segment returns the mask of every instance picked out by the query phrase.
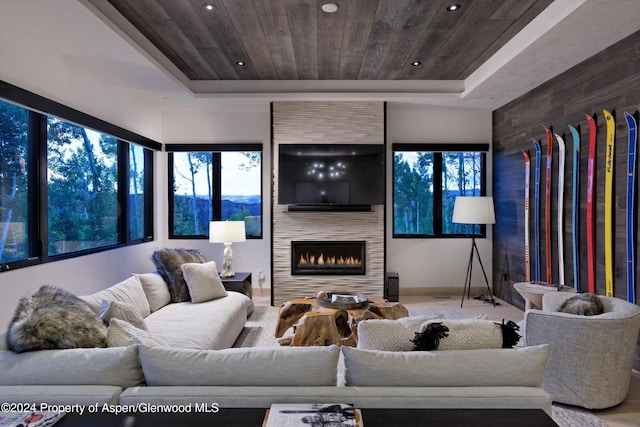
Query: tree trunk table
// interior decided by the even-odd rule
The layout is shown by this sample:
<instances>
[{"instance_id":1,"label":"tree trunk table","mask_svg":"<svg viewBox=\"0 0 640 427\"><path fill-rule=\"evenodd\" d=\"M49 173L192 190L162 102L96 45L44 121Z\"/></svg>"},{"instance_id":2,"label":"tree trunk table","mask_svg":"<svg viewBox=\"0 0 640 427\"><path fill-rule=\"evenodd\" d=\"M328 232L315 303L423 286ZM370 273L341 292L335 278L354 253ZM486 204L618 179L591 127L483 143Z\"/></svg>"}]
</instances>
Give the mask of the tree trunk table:
<instances>
[{"instance_id":1,"label":"tree trunk table","mask_svg":"<svg viewBox=\"0 0 640 427\"><path fill-rule=\"evenodd\" d=\"M383 299L370 299L364 307L353 309L338 309L323 307L317 304L316 298L304 298L285 302L280 308L276 326L275 336L282 346L290 345L297 346L321 346L335 344L353 346L357 346L357 326L360 321L370 319L386 319L395 320L399 318L408 316L408 310L401 304L394 302L389 302ZM292 336L281 337L291 327L295 328Z\"/></svg>"}]
</instances>

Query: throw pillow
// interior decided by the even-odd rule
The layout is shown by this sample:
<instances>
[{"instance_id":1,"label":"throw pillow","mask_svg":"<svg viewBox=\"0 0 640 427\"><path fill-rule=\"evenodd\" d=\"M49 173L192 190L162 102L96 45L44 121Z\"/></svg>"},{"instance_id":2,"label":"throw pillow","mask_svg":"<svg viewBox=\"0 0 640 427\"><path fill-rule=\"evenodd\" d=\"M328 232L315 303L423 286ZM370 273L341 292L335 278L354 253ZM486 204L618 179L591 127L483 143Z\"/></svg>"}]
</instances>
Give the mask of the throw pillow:
<instances>
[{"instance_id":1,"label":"throw pillow","mask_svg":"<svg viewBox=\"0 0 640 427\"><path fill-rule=\"evenodd\" d=\"M148 346L168 346L162 339L153 336L147 331L137 328L129 323L120 319L112 318L109 323L109 327L107 331L107 342L109 347L127 347L134 344L140 344Z\"/></svg>"},{"instance_id":2,"label":"throw pillow","mask_svg":"<svg viewBox=\"0 0 640 427\"><path fill-rule=\"evenodd\" d=\"M9 325L7 336L8 349L18 353L37 350L97 347L106 347L106 328L102 321L89 305L68 291L52 286L44 285L33 293L20 299L14 315Z\"/></svg>"},{"instance_id":3,"label":"throw pillow","mask_svg":"<svg viewBox=\"0 0 640 427\"><path fill-rule=\"evenodd\" d=\"M365 349L387 351L408 351L412 350L414 345L412 340L419 331L422 324L429 320L443 318L442 314L433 316L420 316L400 318L396 320L380 319L374 319L364 320L358 323L358 340L357 347L361 349Z\"/></svg>"},{"instance_id":4,"label":"throw pillow","mask_svg":"<svg viewBox=\"0 0 640 427\"><path fill-rule=\"evenodd\" d=\"M100 316L106 324L109 324L112 318L119 319L129 323L134 326L140 329L147 330L147 329L144 319L137 310L136 307L131 304L115 301L111 301L103 300L100 309Z\"/></svg>"},{"instance_id":5,"label":"throw pillow","mask_svg":"<svg viewBox=\"0 0 640 427\"><path fill-rule=\"evenodd\" d=\"M203 263L186 263L181 265L185 281L188 287L192 302L195 303L203 302L227 296L227 292L218 274L215 261Z\"/></svg>"},{"instance_id":6,"label":"throw pillow","mask_svg":"<svg viewBox=\"0 0 640 427\"><path fill-rule=\"evenodd\" d=\"M166 282L168 287L172 302L185 302L190 300L189 292L180 266L185 263L203 263L206 261L202 253L198 250L177 249L163 248L155 251L151 257L158 271Z\"/></svg>"},{"instance_id":7,"label":"throw pillow","mask_svg":"<svg viewBox=\"0 0 640 427\"><path fill-rule=\"evenodd\" d=\"M150 310L150 312L154 312L165 306L171 302L171 296L167 284L163 278L158 272L151 273L133 274L135 276L139 279L148 302Z\"/></svg>"},{"instance_id":8,"label":"throw pillow","mask_svg":"<svg viewBox=\"0 0 640 427\"><path fill-rule=\"evenodd\" d=\"M566 300L562 305L559 311L565 313L587 316L599 315L604 313L604 307L601 299L596 295L592 293L582 293L584 294L579 294Z\"/></svg>"},{"instance_id":9,"label":"throw pillow","mask_svg":"<svg viewBox=\"0 0 640 427\"><path fill-rule=\"evenodd\" d=\"M506 322L503 320L502 324L486 320L474 319L466 319L460 320L443 319L426 321L413 340L415 350L425 351L436 350L459 350L482 349L511 348L519 341L520 337L517 332L519 328L513 321Z\"/></svg>"}]
</instances>

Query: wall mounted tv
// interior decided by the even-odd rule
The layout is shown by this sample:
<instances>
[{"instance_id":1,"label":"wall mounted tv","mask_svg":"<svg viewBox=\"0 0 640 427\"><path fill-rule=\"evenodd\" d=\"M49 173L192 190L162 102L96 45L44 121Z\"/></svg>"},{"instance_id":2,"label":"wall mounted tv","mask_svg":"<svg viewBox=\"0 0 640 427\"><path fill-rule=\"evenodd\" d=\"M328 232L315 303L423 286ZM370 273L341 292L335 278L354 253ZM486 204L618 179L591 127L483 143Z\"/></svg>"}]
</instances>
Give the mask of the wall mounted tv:
<instances>
[{"instance_id":1,"label":"wall mounted tv","mask_svg":"<svg viewBox=\"0 0 640 427\"><path fill-rule=\"evenodd\" d=\"M351 210L370 209L370 205L384 204L384 166L385 158L384 145L380 144L279 144L278 149L278 204L289 205L289 210Z\"/></svg>"}]
</instances>

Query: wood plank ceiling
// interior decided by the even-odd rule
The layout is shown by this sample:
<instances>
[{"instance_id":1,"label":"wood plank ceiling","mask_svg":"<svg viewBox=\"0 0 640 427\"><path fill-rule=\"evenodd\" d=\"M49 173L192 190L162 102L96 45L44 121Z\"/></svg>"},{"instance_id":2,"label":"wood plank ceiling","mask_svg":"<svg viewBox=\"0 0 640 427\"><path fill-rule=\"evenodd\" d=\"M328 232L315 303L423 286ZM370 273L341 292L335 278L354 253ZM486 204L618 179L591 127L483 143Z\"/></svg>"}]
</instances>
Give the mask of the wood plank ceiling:
<instances>
[{"instance_id":1,"label":"wood plank ceiling","mask_svg":"<svg viewBox=\"0 0 640 427\"><path fill-rule=\"evenodd\" d=\"M461 80L467 77L549 5L554 0L134 0L107 0L191 80ZM321 6L330 1L339 7L335 13L324 13ZM446 9L452 2L461 6L457 12L451 12ZM213 10L205 9L205 4L213 5ZM418 66L411 65L415 61L421 62Z\"/></svg>"}]
</instances>

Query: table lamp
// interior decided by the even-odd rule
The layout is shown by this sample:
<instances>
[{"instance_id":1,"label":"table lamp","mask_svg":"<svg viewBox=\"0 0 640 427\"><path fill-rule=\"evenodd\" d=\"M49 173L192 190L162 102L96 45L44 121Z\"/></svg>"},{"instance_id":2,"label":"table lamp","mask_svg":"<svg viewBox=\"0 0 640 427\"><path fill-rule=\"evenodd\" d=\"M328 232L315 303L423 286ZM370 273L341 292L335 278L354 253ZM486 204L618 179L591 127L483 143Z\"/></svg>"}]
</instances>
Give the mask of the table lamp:
<instances>
[{"instance_id":1,"label":"table lamp","mask_svg":"<svg viewBox=\"0 0 640 427\"><path fill-rule=\"evenodd\" d=\"M455 201L452 219L453 223L480 225L481 224L495 224L495 217L494 206L492 197L484 197L456 196ZM461 308L463 304L465 292L467 293L467 297L469 300L472 273L473 259L474 253L476 254L485 279L490 298L486 302L491 302L495 307L496 303L491 290L489 286L487 276L483 266L475 240L475 234L471 232L472 243L465 283L462 296Z\"/></svg>"},{"instance_id":2,"label":"table lamp","mask_svg":"<svg viewBox=\"0 0 640 427\"><path fill-rule=\"evenodd\" d=\"M226 278L233 277L235 274L232 268L232 252L231 245L235 242L242 242L246 241L245 225L244 221L211 221L209 229L209 241L213 243L224 243L225 246L223 258L223 270L220 277Z\"/></svg>"}]
</instances>

